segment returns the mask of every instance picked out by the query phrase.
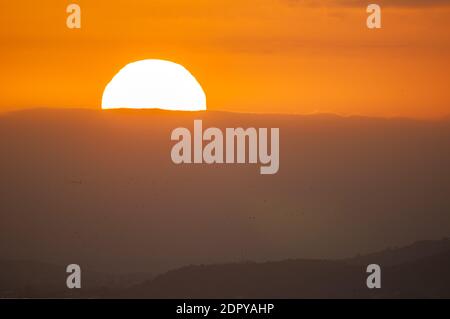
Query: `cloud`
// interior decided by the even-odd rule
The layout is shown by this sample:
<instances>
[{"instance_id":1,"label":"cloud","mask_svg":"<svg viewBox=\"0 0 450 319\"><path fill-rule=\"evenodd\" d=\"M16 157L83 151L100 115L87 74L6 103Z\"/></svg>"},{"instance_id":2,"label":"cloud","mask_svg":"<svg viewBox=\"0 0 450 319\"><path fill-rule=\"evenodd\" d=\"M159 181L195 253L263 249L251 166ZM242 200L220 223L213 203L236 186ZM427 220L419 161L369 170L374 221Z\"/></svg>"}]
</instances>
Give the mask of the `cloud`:
<instances>
[{"instance_id":1,"label":"cloud","mask_svg":"<svg viewBox=\"0 0 450 319\"><path fill-rule=\"evenodd\" d=\"M450 0L284 0L289 3L294 4L299 4L309 6L322 6L345 7L349 7L366 6L372 3L378 4L382 6L391 7L421 7L442 6L446 6L450 5Z\"/></svg>"}]
</instances>

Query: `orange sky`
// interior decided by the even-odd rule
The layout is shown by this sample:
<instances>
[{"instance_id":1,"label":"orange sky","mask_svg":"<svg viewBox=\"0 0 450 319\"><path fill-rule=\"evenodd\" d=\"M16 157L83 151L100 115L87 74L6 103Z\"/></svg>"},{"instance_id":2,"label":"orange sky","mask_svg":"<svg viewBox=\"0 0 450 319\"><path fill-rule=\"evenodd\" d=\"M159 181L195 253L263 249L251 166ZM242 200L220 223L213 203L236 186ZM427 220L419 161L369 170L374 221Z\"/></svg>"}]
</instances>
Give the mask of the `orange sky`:
<instances>
[{"instance_id":1,"label":"orange sky","mask_svg":"<svg viewBox=\"0 0 450 319\"><path fill-rule=\"evenodd\" d=\"M249 112L305 113L324 112L380 116L437 117L450 114L450 7L441 4L450 2L445 0L397 0L395 6L383 6L383 29L371 31L365 27L367 1L351 0L239 0L119 0L72 0L27 0L3 1L0 6L0 86L0 111L36 107L82 107L99 108L104 87L120 68L132 61L150 58L166 59L182 64L194 74L206 92L209 109ZM79 3L82 9L82 30L69 30L66 26L66 6L70 3Z\"/></svg>"}]
</instances>

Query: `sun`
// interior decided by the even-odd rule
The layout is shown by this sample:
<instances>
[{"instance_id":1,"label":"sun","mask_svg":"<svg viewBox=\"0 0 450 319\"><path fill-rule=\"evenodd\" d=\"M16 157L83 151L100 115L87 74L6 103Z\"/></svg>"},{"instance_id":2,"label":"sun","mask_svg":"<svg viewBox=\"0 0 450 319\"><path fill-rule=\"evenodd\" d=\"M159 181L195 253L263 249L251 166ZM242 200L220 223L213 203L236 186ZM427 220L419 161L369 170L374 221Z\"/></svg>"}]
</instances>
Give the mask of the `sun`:
<instances>
[{"instance_id":1,"label":"sun","mask_svg":"<svg viewBox=\"0 0 450 319\"><path fill-rule=\"evenodd\" d=\"M102 99L102 109L132 108L137 109L155 109L190 111L195 111L206 110L206 96L202 88L196 79L187 69L180 65L169 61L153 59L148 59L131 63L122 68L113 78L105 88Z\"/></svg>"}]
</instances>

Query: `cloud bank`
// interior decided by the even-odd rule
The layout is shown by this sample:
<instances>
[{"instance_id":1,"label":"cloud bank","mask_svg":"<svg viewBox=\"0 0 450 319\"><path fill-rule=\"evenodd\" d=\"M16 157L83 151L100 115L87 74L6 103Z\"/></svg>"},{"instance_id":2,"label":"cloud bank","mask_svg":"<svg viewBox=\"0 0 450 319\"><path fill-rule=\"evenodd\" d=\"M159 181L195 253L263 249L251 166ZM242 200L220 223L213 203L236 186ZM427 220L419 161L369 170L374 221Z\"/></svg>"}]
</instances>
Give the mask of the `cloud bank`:
<instances>
[{"instance_id":1,"label":"cloud bank","mask_svg":"<svg viewBox=\"0 0 450 319\"><path fill-rule=\"evenodd\" d=\"M349 7L366 6L372 3L378 4L382 6L395 7L422 7L445 6L450 6L450 0L285 0L290 3L295 4L301 4L309 6L332 6Z\"/></svg>"}]
</instances>

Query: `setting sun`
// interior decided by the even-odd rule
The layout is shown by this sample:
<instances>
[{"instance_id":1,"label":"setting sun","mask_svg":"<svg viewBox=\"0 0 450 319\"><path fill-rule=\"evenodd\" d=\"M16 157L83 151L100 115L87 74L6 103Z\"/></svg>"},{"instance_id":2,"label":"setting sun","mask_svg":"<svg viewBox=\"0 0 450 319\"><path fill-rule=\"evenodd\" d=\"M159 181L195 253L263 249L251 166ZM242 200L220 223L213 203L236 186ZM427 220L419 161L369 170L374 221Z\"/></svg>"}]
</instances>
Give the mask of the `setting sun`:
<instances>
[{"instance_id":1,"label":"setting sun","mask_svg":"<svg viewBox=\"0 0 450 319\"><path fill-rule=\"evenodd\" d=\"M193 75L182 66L172 62L152 59L140 61L128 64L116 75L106 87L103 94L102 103L102 109L131 108L141 109L148 108L153 108L169 110L194 111L206 110L206 97L202 88Z\"/></svg>"}]
</instances>

